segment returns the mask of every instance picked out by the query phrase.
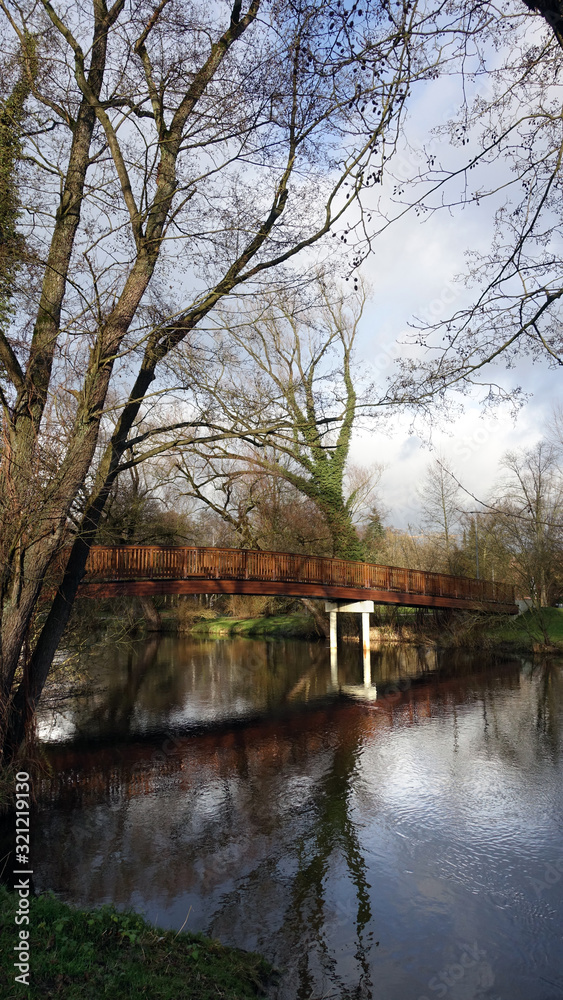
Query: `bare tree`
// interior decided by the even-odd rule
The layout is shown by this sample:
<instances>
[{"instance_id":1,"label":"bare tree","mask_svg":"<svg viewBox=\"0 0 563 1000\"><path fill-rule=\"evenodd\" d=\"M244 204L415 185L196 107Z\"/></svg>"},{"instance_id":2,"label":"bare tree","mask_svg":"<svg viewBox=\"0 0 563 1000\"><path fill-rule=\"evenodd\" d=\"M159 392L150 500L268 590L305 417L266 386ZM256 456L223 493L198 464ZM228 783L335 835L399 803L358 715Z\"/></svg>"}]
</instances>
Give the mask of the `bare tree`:
<instances>
[{"instance_id":1,"label":"bare tree","mask_svg":"<svg viewBox=\"0 0 563 1000\"><path fill-rule=\"evenodd\" d=\"M248 463L207 456L201 458L192 451L186 451L176 466L175 496L180 504L187 498L197 503L196 513L201 523L220 518L230 530L231 536L228 544L244 548L305 552L325 555L332 551L330 535L321 513L314 503L304 496L282 476L254 468L251 455ZM276 465L276 449L269 449L269 458Z\"/></svg>"},{"instance_id":2,"label":"bare tree","mask_svg":"<svg viewBox=\"0 0 563 1000\"><path fill-rule=\"evenodd\" d=\"M366 387L358 389L359 377L354 371L354 345L365 302L364 290L345 295L329 288L322 277L316 284L315 307L302 306L299 295L264 296L244 313L221 312L222 326L217 332L219 350L226 332L229 355L220 379L209 386L209 407L217 406L244 427L244 442L218 442L199 447L196 441L178 463L178 470L185 478L191 492L217 508L213 494L205 491L219 488L224 497L232 498L234 484L242 476L259 483L265 476L285 481L316 505L322 515L330 542L329 555L360 559L364 550L354 523L357 506L365 506L382 469L362 470L347 466L354 423L361 413L377 413L378 401ZM240 510L230 515L239 522Z\"/></svg>"},{"instance_id":3,"label":"bare tree","mask_svg":"<svg viewBox=\"0 0 563 1000\"><path fill-rule=\"evenodd\" d=\"M431 131L429 145L409 153L396 177L395 199L404 205L389 218L414 209L425 220L445 207L451 214L474 205L494 221L492 238L487 249L468 247L458 295L449 291L435 320L421 315L412 321L417 330L409 339L410 353L401 366L405 393L444 394L452 389L481 393L486 400L509 399L518 405L526 386L507 388L497 368L513 367L518 358L530 356L557 368L563 365L562 305L563 293L560 262L563 137L561 131L561 100L559 82L563 66L560 4L517 0L499 8L495 3L469 4L461 0L451 6L448 26L436 24L434 31L443 30L444 53L436 75L446 74L450 95L459 80L459 108ZM450 311L457 297L460 304Z\"/></svg>"},{"instance_id":4,"label":"bare tree","mask_svg":"<svg viewBox=\"0 0 563 1000\"><path fill-rule=\"evenodd\" d=\"M394 8L375 0L351 7L335 2L220 2L212 6L174 0L82 4L1 0L4 63L0 81L4 119L9 115L12 131L0 128L2 185L17 193L17 213L7 219L8 230L23 234L27 253L2 258L4 290L10 282L10 310L0 334L0 403L2 407L0 692L3 708L0 746L13 755L36 704L70 611L108 494L123 466L167 445L156 431L135 432L135 423L158 394L172 388L164 362L182 342L190 342L193 360L203 348L196 333L203 319L237 287L264 284L270 271L289 273L291 261L334 234L345 247L349 226L371 227L362 207L363 193L380 180L396 138L409 81L427 72L421 61L412 64L413 30L419 18L416 3ZM84 503L62 583L14 689L16 673L47 570L68 534L69 514L82 490ZM194 409L170 430L170 440L239 429L214 426Z\"/></svg>"},{"instance_id":5,"label":"bare tree","mask_svg":"<svg viewBox=\"0 0 563 1000\"><path fill-rule=\"evenodd\" d=\"M510 555L520 588L530 597L536 607L548 606L559 594L563 579L563 478L556 453L550 445L543 441L529 451L507 453L504 460L507 476L496 496L494 506L497 516L497 531Z\"/></svg>"},{"instance_id":6,"label":"bare tree","mask_svg":"<svg viewBox=\"0 0 563 1000\"><path fill-rule=\"evenodd\" d=\"M426 474L417 491L421 510L421 522L423 527L440 536L447 572L455 571L453 555L456 544L454 529L459 523L461 512L460 487L448 467L444 456L437 456L427 467Z\"/></svg>"}]
</instances>

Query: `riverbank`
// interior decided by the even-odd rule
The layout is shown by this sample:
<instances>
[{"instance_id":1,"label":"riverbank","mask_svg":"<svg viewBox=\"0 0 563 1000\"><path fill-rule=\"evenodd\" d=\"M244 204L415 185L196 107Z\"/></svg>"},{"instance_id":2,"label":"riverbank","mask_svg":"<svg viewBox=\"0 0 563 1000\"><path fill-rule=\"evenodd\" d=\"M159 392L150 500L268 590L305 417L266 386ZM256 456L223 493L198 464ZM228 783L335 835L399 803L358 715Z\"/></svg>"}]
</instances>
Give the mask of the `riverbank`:
<instances>
[{"instance_id":1,"label":"riverbank","mask_svg":"<svg viewBox=\"0 0 563 1000\"><path fill-rule=\"evenodd\" d=\"M139 615L134 603L101 608L96 617L91 617L90 602L83 602L86 621L78 617L67 649L82 649L95 641L121 643L136 637L150 635L180 635L214 639L240 636L252 638L296 638L326 641L328 633L328 616L321 601L312 602L308 612L295 601L280 602L276 599L254 597L246 599L241 597L233 607L201 607L195 602L182 601L176 606L157 603L151 616ZM516 616L380 605L371 616L371 643L416 643L444 648L495 649L531 653L535 651L563 652L563 608L544 608ZM358 615L341 613L338 617L339 637L356 642L359 636Z\"/></svg>"},{"instance_id":2,"label":"riverbank","mask_svg":"<svg viewBox=\"0 0 563 1000\"><path fill-rule=\"evenodd\" d=\"M474 614L455 614L443 621L417 620L413 609L405 609L369 630L372 643L424 643L443 648L508 649L527 652L542 651L563 652L563 608L545 608L540 611L529 611L517 617L504 616L496 618ZM311 638L319 637L318 627L311 616L295 614L248 618L232 618L224 616L195 622L189 629L189 634L216 638L236 635L277 638L284 637ZM359 641L355 616L346 616L342 637L345 641Z\"/></svg>"},{"instance_id":3,"label":"riverbank","mask_svg":"<svg viewBox=\"0 0 563 1000\"><path fill-rule=\"evenodd\" d=\"M479 615L455 616L440 630L439 645L446 648L463 647L531 653L536 652L550 652L562 654L563 650L563 609L555 608L541 608L516 616L502 616L496 617Z\"/></svg>"},{"instance_id":4,"label":"riverbank","mask_svg":"<svg viewBox=\"0 0 563 1000\"><path fill-rule=\"evenodd\" d=\"M293 638L319 638L319 631L312 616L292 614L249 618L233 618L224 616L196 622L189 630L189 634L214 637L239 635L252 637Z\"/></svg>"},{"instance_id":5,"label":"riverbank","mask_svg":"<svg viewBox=\"0 0 563 1000\"><path fill-rule=\"evenodd\" d=\"M163 930L152 926L135 913L122 913L108 906L92 910L73 909L50 894L30 899L29 925L14 923L21 897L0 886L0 995L7 1000L26 997L30 1000L100 1000L121 1000L141 996L156 1000L250 1000L265 995L266 986L273 974L272 968L260 955L226 947L200 935ZM22 973L13 964L19 960L25 973L25 964L14 949L19 940L29 945L29 987L14 978ZM29 930L29 938L19 938L22 930Z\"/></svg>"}]
</instances>

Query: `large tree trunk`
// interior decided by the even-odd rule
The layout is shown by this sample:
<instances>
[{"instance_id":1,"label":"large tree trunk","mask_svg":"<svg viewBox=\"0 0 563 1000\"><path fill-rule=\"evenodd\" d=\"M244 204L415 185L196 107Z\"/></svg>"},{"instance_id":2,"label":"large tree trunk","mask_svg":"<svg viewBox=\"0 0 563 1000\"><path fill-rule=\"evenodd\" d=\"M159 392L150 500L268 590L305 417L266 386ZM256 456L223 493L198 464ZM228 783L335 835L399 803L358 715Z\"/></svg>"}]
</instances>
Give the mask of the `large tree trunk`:
<instances>
[{"instance_id":1,"label":"large tree trunk","mask_svg":"<svg viewBox=\"0 0 563 1000\"><path fill-rule=\"evenodd\" d=\"M41 427L48 395L68 274L81 214L85 182L90 163L90 151L96 116L90 101L82 96L74 124L66 174L48 253L26 371L22 369L17 358L3 340L3 360L17 393L15 403L3 428L5 441L0 479L0 515L3 521L1 550L0 691L1 704L0 753L13 738L15 701L11 699L14 679L24 645L28 639L36 606L49 565L59 546L70 507L87 473L97 441L96 425L87 425L92 414L79 412L80 432L46 490L41 465ZM120 5L116 3L112 13L97 7L87 80L91 93L96 100L101 92L106 59L107 34L119 13ZM18 691L18 704L29 681L26 661L23 680ZM103 404L106 394L102 389L93 407Z\"/></svg>"},{"instance_id":2,"label":"large tree trunk","mask_svg":"<svg viewBox=\"0 0 563 1000\"><path fill-rule=\"evenodd\" d=\"M158 632L162 631L162 619L156 606L154 600L151 596L142 596L138 598L141 609L148 631L154 632Z\"/></svg>"},{"instance_id":3,"label":"large tree trunk","mask_svg":"<svg viewBox=\"0 0 563 1000\"><path fill-rule=\"evenodd\" d=\"M311 615L320 634L321 635L326 638L329 632L329 627L326 614L322 614L320 602L306 598L301 598L301 602L306 609Z\"/></svg>"},{"instance_id":4,"label":"large tree trunk","mask_svg":"<svg viewBox=\"0 0 563 1000\"><path fill-rule=\"evenodd\" d=\"M345 503L340 499L328 505L324 497L320 497L317 501L323 513L332 541L332 555L336 558L348 559L362 561L365 555L364 549Z\"/></svg>"},{"instance_id":5,"label":"large tree trunk","mask_svg":"<svg viewBox=\"0 0 563 1000\"><path fill-rule=\"evenodd\" d=\"M48 615L32 654L23 665L23 677L12 699L8 702L2 744L2 758L4 763L8 763L13 759L25 737L27 727L32 719L51 666L53 658L69 618L79 584L83 576L89 550L89 546L79 537L74 544L66 567L64 579L53 601Z\"/></svg>"},{"instance_id":6,"label":"large tree trunk","mask_svg":"<svg viewBox=\"0 0 563 1000\"><path fill-rule=\"evenodd\" d=\"M4 764L13 759L25 737L26 730L33 717L56 652L69 619L79 585L84 575L87 559L116 473L118 454L111 446L107 449L113 455L113 462L109 463L105 480L95 495L91 499L83 515L80 530L74 540L67 559L62 582L56 593L32 653L23 664L23 677L14 695L7 694L0 732L0 750ZM34 608L29 613L28 629L30 625ZM47 565L41 577L42 584Z\"/></svg>"}]
</instances>

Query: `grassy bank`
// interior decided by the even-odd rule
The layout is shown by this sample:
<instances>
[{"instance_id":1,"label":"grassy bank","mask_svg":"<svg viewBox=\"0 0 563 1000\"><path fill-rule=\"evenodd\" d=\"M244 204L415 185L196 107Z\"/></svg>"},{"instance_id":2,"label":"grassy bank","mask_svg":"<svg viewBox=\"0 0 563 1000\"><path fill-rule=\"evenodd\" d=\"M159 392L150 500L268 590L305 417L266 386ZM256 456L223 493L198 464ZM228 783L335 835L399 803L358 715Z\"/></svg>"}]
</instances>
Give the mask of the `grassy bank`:
<instances>
[{"instance_id":1,"label":"grassy bank","mask_svg":"<svg viewBox=\"0 0 563 1000\"><path fill-rule=\"evenodd\" d=\"M538 610L530 611L508 620L504 619L496 625L492 622L486 633L496 642L510 643L529 649L548 644L555 650L563 651L563 609L557 608L543 608Z\"/></svg>"},{"instance_id":2,"label":"grassy bank","mask_svg":"<svg viewBox=\"0 0 563 1000\"><path fill-rule=\"evenodd\" d=\"M444 647L485 648L489 649L510 647L515 650L530 651L540 647L563 652L563 608L545 608L538 611L529 611L517 617L459 613L453 614L449 620L437 621L430 617L417 624L415 609L405 608L398 611L385 607L378 610L372 621L372 639L384 642L425 642ZM196 620L182 630L186 634L216 638L229 636L319 638L319 631L312 616L297 614L281 614L255 617L241 617L221 616ZM352 638L357 642L358 626L355 615L344 615L341 627L343 638Z\"/></svg>"},{"instance_id":3,"label":"grassy bank","mask_svg":"<svg viewBox=\"0 0 563 1000\"><path fill-rule=\"evenodd\" d=\"M199 935L160 930L149 925L139 915L118 913L112 906L88 911L71 908L50 895L31 898L29 930L30 960L29 988L15 981L20 972L13 965L19 930L14 921L20 897L0 886L0 996L5 1000L25 997L31 1000L101 1000L125 1000L136 996L153 1000L250 1000L264 995L267 982L272 973L271 967L258 955L225 947Z\"/></svg>"},{"instance_id":4,"label":"grassy bank","mask_svg":"<svg viewBox=\"0 0 563 1000\"><path fill-rule=\"evenodd\" d=\"M298 637L303 638L318 637L318 631L312 618L308 616L294 614L290 615L269 616L252 618L219 617L196 622L190 629L191 634L214 637L240 635L252 637L265 636L277 638L282 637Z\"/></svg>"},{"instance_id":5,"label":"grassy bank","mask_svg":"<svg viewBox=\"0 0 563 1000\"><path fill-rule=\"evenodd\" d=\"M454 618L451 625L444 629L444 641L438 644L522 652L548 652L563 653L563 609L555 608L544 608L530 611L518 616L477 616L472 620L471 616L457 622Z\"/></svg>"},{"instance_id":6,"label":"grassy bank","mask_svg":"<svg viewBox=\"0 0 563 1000\"><path fill-rule=\"evenodd\" d=\"M413 609L401 609L401 613L393 615L380 614L379 626L371 629L372 639L383 642L406 643L425 642L442 648L493 649L525 652L542 651L563 652L563 608L544 608L539 610L529 611L519 616L494 616L475 613L455 613L440 622L429 617L417 624Z\"/></svg>"}]
</instances>

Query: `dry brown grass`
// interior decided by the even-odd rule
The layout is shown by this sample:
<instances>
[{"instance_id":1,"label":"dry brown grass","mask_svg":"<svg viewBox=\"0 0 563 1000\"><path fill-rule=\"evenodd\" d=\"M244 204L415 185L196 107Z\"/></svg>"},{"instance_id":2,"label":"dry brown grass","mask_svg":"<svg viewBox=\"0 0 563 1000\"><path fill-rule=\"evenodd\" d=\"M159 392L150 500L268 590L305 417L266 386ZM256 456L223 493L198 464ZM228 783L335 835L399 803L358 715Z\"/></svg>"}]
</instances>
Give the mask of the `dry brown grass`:
<instances>
[{"instance_id":1,"label":"dry brown grass","mask_svg":"<svg viewBox=\"0 0 563 1000\"><path fill-rule=\"evenodd\" d=\"M225 613L230 617L237 618L257 618L267 616L273 612L275 599L269 596L257 595L229 595L226 602L226 609Z\"/></svg>"}]
</instances>

